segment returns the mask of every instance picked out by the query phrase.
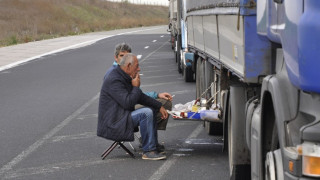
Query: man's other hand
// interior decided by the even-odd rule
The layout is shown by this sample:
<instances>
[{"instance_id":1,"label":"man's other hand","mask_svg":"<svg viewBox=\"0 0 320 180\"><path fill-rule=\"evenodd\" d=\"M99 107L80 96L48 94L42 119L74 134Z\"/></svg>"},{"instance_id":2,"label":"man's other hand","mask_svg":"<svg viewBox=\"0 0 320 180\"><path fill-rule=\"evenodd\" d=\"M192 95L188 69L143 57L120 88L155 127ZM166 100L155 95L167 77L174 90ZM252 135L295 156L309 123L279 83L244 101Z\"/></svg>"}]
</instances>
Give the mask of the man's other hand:
<instances>
[{"instance_id":1,"label":"man's other hand","mask_svg":"<svg viewBox=\"0 0 320 180\"><path fill-rule=\"evenodd\" d=\"M168 118L168 114L166 110L163 106L161 106L160 111L161 115L162 113L161 119L167 119Z\"/></svg>"},{"instance_id":2,"label":"man's other hand","mask_svg":"<svg viewBox=\"0 0 320 180\"><path fill-rule=\"evenodd\" d=\"M158 94L158 98L159 98L172 101L172 97L171 94L170 94L166 92L162 92L164 93L160 93Z\"/></svg>"}]
</instances>

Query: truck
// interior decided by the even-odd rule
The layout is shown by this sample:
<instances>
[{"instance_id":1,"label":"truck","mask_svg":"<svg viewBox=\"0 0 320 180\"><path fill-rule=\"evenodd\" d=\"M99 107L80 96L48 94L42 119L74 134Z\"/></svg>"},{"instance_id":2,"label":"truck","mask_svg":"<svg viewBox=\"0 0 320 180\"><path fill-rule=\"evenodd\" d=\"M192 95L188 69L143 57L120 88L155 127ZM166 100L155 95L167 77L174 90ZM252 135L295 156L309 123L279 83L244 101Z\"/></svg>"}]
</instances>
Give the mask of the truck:
<instances>
[{"instance_id":1,"label":"truck","mask_svg":"<svg viewBox=\"0 0 320 180\"><path fill-rule=\"evenodd\" d=\"M190 63L192 72L195 78L196 94L196 99L213 99L207 102L207 106L212 107L212 105L221 112L219 118L213 121L206 121L205 126L209 133L222 132L224 143L224 149L228 151L230 175L230 179L256 179L263 180L320 179L320 69L320 11L320 0L185 0L186 12L184 18L186 33L186 52L193 57Z\"/></svg>"},{"instance_id":2,"label":"truck","mask_svg":"<svg viewBox=\"0 0 320 180\"><path fill-rule=\"evenodd\" d=\"M193 70L192 72L192 62L194 61L193 57L194 58L193 54L188 52L187 49L187 39L186 22L185 24L186 16L186 0L170 0L169 3L169 21L168 32L170 32L171 36L171 46L174 51L175 55L175 59L177 64L179 74L181 72L186 82L191 82L195 81L195 74Z\"/></svg>"}]
</instances>

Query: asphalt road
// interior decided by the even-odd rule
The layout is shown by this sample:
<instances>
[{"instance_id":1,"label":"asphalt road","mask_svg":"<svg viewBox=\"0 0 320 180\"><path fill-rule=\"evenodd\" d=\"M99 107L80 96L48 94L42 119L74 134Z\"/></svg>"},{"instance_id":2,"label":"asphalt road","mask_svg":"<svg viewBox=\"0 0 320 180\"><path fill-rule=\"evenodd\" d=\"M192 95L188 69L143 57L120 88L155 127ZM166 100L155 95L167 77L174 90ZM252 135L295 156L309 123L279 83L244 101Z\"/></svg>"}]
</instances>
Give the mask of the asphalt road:
<instances>
[{"instance_id":1,"label":"asphalt road","mask_svg":"<svg viewBox=\"0 0 320 180\"><path fill-rule=\"evenodd\" d=\"M116 148L105 160L101 160L100 155L112 142L96 136L98 96L105 71L112 65L114 47L117 43L126 42L132 45L133 52L141 57L140 62L142 83L141 88L146 91L168 92L175 95L173 104L190 102L195 96L195 83L185 83L177 69L169 40L169 34L165 32L156 32L145 34L141 32L133 34L113 36L84 47L64 51L45 56L16 67L0 72L0 179L130 179L215 179L219 180L228 179L228 162L227 154L222 152L222 146L221 137L208 136L204 130L202 122L192 121L180 121L169 119L167 131L159 131L159 141L165 145L167 153L167 160L159 161L147 161L141 159L141 150L139 150L137 141L131 144L137 149L135 153L137 158L133 159L120 148Z\"/></svg>"}]
</instances>

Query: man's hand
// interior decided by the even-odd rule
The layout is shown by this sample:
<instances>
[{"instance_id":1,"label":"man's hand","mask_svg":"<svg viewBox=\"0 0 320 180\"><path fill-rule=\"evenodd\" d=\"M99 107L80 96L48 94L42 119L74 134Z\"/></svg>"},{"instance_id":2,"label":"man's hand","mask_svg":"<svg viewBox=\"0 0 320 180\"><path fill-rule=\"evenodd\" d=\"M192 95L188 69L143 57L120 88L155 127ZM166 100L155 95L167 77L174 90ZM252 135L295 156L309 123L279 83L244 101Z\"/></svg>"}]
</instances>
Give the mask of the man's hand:
<instances>
[{"instance_id":1,"label":"man's hand","mask_svg":"<svg viewBox=\"0 0 320 180\"><path fill-rule=\"evenodd\" d=\"M165 119L168 118L168 114L166 110L162 105L160 109L161 110L159 110L161 114L162 114L161 119Z\"/></svg>"},{"instance_id":2,"label":"man's hand","mask_svg":"<svg viewBox=\"0 0 320 180\"><path fill-rule=\"evenodd\" d=\"M139 87L140 87L140 76L138 73L132 80L132 86Z\"/></svg>"},{"instance_id":3,"label":"man's hand","mask_svg":"<svg viewBox=\"0 0 320 180\"><path fill-rule=\"evenodd\" d=\"M160 93L158 94L158 98L159 98L172 101L172 97L171 94L170 94L166 92L162 92L164 93Z\"/></svg>"}]
</instances>

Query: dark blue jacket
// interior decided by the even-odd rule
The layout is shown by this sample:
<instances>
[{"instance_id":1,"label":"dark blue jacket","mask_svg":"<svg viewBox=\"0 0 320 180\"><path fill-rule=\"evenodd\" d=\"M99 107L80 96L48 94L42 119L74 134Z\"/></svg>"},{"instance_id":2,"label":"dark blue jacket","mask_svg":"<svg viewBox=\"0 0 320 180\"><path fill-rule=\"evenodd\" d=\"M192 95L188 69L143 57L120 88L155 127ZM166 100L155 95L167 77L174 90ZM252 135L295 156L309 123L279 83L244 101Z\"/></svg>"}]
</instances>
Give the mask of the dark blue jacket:
<instances>
[{"instance_id":1,"label":"dark blue jacket","mask_svg":"<svg viewBox=\"0 0 320 180\"><path fill-rule=\"evenodd\" d=\"M131 116L131 112L134 111L134 105L139 104L150 107L154 110L158 111L161 107L161 103L154 99L146 95L142 92L140 88L132 86L131 81L132 81L131 77L127 74L119 66L110 72L110 73L106 79L105 79L101 89L99 103L98 120L97 135L104 138L117 141L133 141L134 139L133 131L134 129L132 120Z\"/></svg>"},{"instance_id":2,"label":"dark blue jacket","mask_svg":"<svg viewBox=\"0 0 320 180\"><path fill-rule=\"evenodd\" d=\"M104 75L104 80L107 78L111 71L117 67L119 65L114 61L113 65L107 70L105 76ZM155 99L159 98L158 97L158 93L154 91L149 91L151 92L144 92L145 95L146 93L146 95Z\"/></svg>"}]
</instances>

